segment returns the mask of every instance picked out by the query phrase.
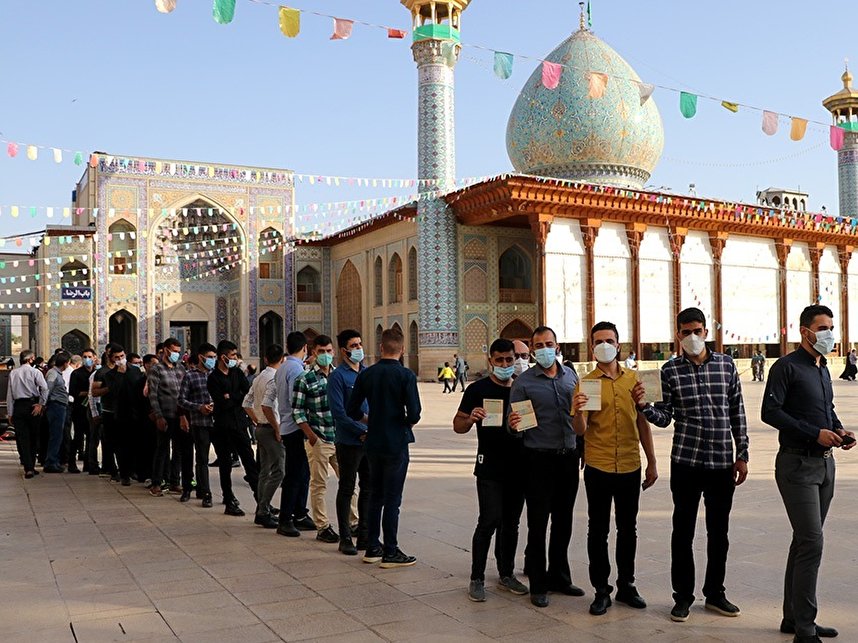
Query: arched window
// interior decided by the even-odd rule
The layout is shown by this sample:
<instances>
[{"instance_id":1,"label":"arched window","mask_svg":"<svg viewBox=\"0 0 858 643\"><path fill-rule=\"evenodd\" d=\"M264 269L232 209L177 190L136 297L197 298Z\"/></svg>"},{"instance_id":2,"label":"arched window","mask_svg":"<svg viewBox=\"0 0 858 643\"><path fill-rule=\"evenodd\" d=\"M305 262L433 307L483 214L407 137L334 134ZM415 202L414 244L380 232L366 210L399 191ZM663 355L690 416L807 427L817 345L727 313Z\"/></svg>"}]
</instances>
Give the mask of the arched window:
<instances>
[{"instance_id":1,"label":"arched window","mask_svg":"<svg viewBox=\"0 0 858 643\"><path fill-rule=\"evenodd\" d=\"M408 273L409 295L409 301L417 300L418 296L418 290L417 253L416 248L412 246L408 253Z\"/></svg>"},{"instance_id":2,"label":"arched window","mask_svg":"<svg viewBox=\"0 0 858 643\"><path fill-rule=\"evenodd\" d=\"M499 260L499 285L501 302L532 303L532 271L530 258L518 246L512 246L503 253Z\"/></svg>"},{"instance_id":3,"label":"arched window","mask_svg":"<svg viewBox=\"0 0 858 643\"><path fill-rule=\"evenodd\" d=\"M137 258L136 229L129 221L119 220L110 226L108 230L108 249L110 257L110 269L113 274L133 274L137 272L136 268Z\"/></svg>"},{"instance_id":4,"label":"arched window","mask_svg":"<svg viewBox=\"0 0 858 643\"><path fill-rule=\"evenodd\" d=\"M283 320L281 316L273 311L269 311L260 317L259 322L259 356L265 355L267 348L273 344L278 344L283 345L284 341L283 330Z\"/></svg>"},{"instance_id":5,"label":"arched window","mask_svg":"<svg viewBox=\"0 0 858 643\"><path fill-rule=\"evenodd\" d=\"M270 227L264 230L260 233L258 242L259 266L258 277L261 279L284 279L283 262L282 236L279 231Z\"/></svg>"},{"instance_id":6,"label":"arched window","mask_svg":"<svg viewBox=\"0 0 858 643\"><path fill-rule=\"evenodd\" d=\"M89 337L84 333L77 329L68 332L61 338L61 347L72 355L80 355L82 351L90 347L91 343Z\"/></svg>"},{"instance_id":7,"label":"arched window","mask_svg":"<svg viewBox=\"0 0 858 643\"><path fill-rule=\"evenodd\" d=\"M361 281L359 273L351 261L347 260L341 272L337 283L336 296L337 323L339 328L353 328L360 332L363 326L363 313L362 308L363 298Z\"/></svg>"},{"instance_id":8,"label":"arched window","mask_svg":"<svg viewBox=\"0 0 858 643\"><path fill-rule=\"evenodd\" d=\"M91 281L89 268L83 263L77 260L63 265L61 269L61 283L63 286L78 287L89 287Z\"/></svg>"},{"instance_id":9,"label":"arched window","mask_svg":"<svg viewBox=\"0 0 858 643\"><path fill-rule=\"evenodd\" d=\"M375 306L383 306L383 271L382 260L380 256L378 256L375 261L374 266L374 278Z\"/></svg>"},{"instance_id":10,"label":"arched window","mask_svg":"<svg viewBox=\"0 0 858 643\"><path fill-rule=\"evenodd\" d=\"M398 303L402 301L403 291L403 286L402 282L403 276L403 269L402 262L398 253L394 253L391 258L388 268L388 303Z\"/></svg>"},{"instance_id":11,"label":"arched window","mask_svg":"<svg viewBox=\"0 0 858 643\"><path fill-rule=\"evenodd\" d=\"M776 196L772 198L772 204L776 207L780 207L781 202L780 197Z\"/></svg>"},{"instance_id":12,"label":"arched window","mask_svg":"<svg viewBox=\"0 0 858 643\"><path fill-rule=\"evenodd\" d=\"M137 348L137 319L133 314L123 309L111 315L109 319L108 338L110 342L117 343L124 347L127 352L136 352Z\"/></svg>"},{"instance_id":13,"label":"arched window","mask_svg":"<svg viewBox=\"0 0 858 643\"><path fill-rule=\"evenodd\" d=\"M321 276L318 270L310 266L305 266L296 274L296 293L298 302L309 303L317 303L321 302Z\"/></svg>"},{"instance_id":14,"label":"arched window","mask_svg":"<svg viewBox=\"0 0 858 643\"><path fill-rule=\"evenodd\" d=\"M376 354L380 356L380 350L382 339L383 329L381 325L377 325L375 331L375 348Z\"/></svg>"}]
</instances>

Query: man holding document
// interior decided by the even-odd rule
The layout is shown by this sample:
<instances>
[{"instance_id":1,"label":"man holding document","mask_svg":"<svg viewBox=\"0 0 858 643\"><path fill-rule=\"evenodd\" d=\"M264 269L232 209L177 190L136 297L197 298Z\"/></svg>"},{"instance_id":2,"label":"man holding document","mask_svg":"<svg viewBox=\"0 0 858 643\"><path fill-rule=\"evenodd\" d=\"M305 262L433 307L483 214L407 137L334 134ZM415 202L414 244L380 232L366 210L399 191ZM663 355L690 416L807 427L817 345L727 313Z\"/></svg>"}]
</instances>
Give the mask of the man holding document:
<instances>
[{"instance_id":1,"label":"man holding document","mask_svg":"<svg viewBox=\"0 0 858 643\"><path fill-rule=\"evenodd\" d=\"M637 409L631 393L637 382L635 370L620 366L618 359L619 336L617 328L612 322L598 322L591 330L592 348L598 367L582 378L573 400L573 428L577 434L586 437L584 478L589 517L587 543L590 579L595 591L595 598L590 607L590 613L597 616L605 614L611 605L610 566L608 551L611 507L613 502L617 529L616 545L617 585L616 600L637 609L645 609L646 603L635 587L636 526L641 488L646 489L653 485L658 477L651 429L645 417ZM641 485L640 444L648 459L644 480Z\"/></svg>"},{"instance_id":2,"label":"man holding document","mask_svg":"<svg viewBox=\"0 0 858 643\"><path fill-rule=\"evenodd\" d=\"M517 547L519 523L524 504L524 488L521 482L522 450L522 435L509 430L507 416L520 420L518 415L509 413L510 392L515 365L514 347L510 340L496 339L489 349L489 376L475 382L465 389L459 409L453 420L453 431L462 434L469 432L473 425L477 426L477 456L474 471L478 493L479 515L472 542L472 568L468 596L471 601L485 602L485 568L493 534L495 535L495 555L499 576L498 588L519 595L527 594L528 588L514 577L514 561Z\"/></svg>"},{"instance_id":3,"label":"man holding document","mask_svg":"<svg viewBox=\"0 0 858 643\"><path fill-rule=\"evenodd\" d=\"M573 585L568 558L568 549L571 538L573 510L579 484L578 464L579 460L571 414L573 393L578 379L573 370L557 362L557 338L552 328L541 326L534 331L531 342L537 364L517 377L512 386L510 395L511 409L517 413L508 420L511 430L524 432L523 475L527 505L528 536L525 554L525 572L529 575L531 602L538 607L546 607L549 603L547 592L552 591L572 596L584 596L583 590ZM546 535L549 517L551 521L550 542L548 548L548 564L546 570Z\"/></svg>"}]
</instances>

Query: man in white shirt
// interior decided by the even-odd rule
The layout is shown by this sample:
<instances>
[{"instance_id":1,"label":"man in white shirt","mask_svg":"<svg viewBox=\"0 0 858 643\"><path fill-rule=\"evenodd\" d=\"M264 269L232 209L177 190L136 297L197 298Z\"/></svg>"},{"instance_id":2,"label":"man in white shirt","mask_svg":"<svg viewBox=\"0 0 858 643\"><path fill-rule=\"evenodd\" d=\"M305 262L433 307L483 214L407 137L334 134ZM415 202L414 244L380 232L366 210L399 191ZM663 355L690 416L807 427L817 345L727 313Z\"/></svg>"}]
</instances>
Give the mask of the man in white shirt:
<instances>
[{"instance_id":1,"label":"man in white shirt","mask_svg":"<svg viewBox=\"0 0 858 643\"><path fill-rule=\"evenodd\" d=\"M16 443L20 461L25 471L25 478L30 479L35 475L35 449L40 423L40 416L47 402L48 391L46 382L41 372L34 368L35 354L28 349L20 353L20 367L12 370L9 376L7 395L7 409L9 425L15 429Z\"/></svg>"}]
</instances>

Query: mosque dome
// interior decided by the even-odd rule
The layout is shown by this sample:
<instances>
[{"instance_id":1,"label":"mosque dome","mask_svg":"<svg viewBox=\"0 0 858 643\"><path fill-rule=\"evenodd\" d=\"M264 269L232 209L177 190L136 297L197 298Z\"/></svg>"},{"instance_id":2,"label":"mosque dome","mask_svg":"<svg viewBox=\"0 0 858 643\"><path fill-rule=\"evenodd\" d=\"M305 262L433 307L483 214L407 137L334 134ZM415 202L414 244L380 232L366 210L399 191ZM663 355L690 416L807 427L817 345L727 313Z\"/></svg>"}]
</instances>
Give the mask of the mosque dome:
<instances>
[{"instance_id":1,"label":"mosque dome","mask_svg":"<svg viewBox=\"0 0 858 643\"><path fill-rule=\"evenodd\" d=\"M641 106L639 78L632 68L618 53L588 30L582 27L563 42L546 57L547 61L564 65L558 87L549 90L542 83L542 64L533 72L516 100L507 125L507 152L517 172L601 184L639 188L647 182L662 153L664 140L662 124L658 109L651 97ZM589 72L600 72L609 76L604 95L598 98L589 98Z\"/></svg>"}]
</instances>

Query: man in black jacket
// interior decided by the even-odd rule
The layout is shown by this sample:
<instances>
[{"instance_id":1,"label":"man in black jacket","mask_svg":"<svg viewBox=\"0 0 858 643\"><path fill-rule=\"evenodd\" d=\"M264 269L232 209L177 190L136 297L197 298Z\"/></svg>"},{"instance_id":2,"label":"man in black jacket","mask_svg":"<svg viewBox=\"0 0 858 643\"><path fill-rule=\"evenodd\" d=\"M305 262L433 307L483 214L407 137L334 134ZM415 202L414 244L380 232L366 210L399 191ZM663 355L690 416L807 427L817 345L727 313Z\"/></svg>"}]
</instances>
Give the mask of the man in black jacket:
<instances>
[{"instance_id":1,"label":"man in black jacket","mask_svg":"<svg viewBox=\"0 0 858 643\"><path fill-rule=\"evenodd\" d=\"M104 374L103 387L107 391L102 394L105 428L115 449L118 463L119 474L122 486L129 486L133 467L133 437L137 429L134 422L135 396L139 384L143 379L143 373L135 366L129 364L123 347L114 346L113 355L114 368Z\"/></svg>"},{"instance_id":2,"label":"man in black jacket","mask_svg":"<svg viewBox=\"0 0 858 643\"><path fill-rule=\"evenodd\" d=\"M73 473L78 470L77 463L78 454L85 454L84 440L89 431L89 419L87 413L87 407L89 395L89 379L96 367L95 351L88 347L82 353L82 365L71 374L69 385L69 394L72 399L71 408L73 427L73 439L69 440L67 457L68 463L68 472ZM88 461L85 457L83 467L85 472L88 468Z\"/></svg>"}]
</instances>

